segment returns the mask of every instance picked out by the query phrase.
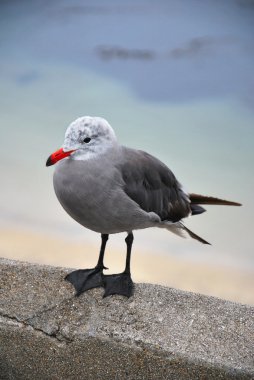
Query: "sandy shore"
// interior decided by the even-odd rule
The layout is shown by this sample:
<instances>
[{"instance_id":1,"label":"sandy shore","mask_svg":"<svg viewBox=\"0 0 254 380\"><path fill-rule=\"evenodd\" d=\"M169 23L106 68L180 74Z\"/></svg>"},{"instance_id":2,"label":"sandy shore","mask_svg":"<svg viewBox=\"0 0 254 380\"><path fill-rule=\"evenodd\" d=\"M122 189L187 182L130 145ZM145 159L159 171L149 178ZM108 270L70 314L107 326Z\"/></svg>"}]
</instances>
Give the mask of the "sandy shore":
<instances>
[{"instance_id":1,"label":"sandy shore","mask_svg":"<svg viewBox=\"0 0 254 380\"><path fill-rule=\"evenodd\" d=\"M198 264L188 260L177 259L174 257L157 254L153 255L141 251L135 250L132 262L132 275L134 282L145 282L156 283L194 292L215 296L237 302L250 304L254 305L254 272L239 270L223 267L212 266L210 264ZM68 267L73 268L86 268L93 267L97 260L99 245L92 245L77 243L63 239L50 237L46 235L22 230L0 229L0 256L13 259L22 260L43 264ZM110 269L109 273L119 272L124 268L124 252L115 252L113 246L113 242L107 251L105 259L105 263Z\"/></svg>"}]
</instances>

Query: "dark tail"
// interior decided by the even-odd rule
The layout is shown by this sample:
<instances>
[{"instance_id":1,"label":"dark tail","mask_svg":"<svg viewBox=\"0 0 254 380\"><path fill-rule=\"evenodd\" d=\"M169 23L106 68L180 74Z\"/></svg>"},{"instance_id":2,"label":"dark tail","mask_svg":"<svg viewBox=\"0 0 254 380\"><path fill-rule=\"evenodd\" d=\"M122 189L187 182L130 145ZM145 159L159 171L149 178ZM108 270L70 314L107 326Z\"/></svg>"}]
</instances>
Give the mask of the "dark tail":
<instances>
[{"instance_id":1,"label":"dark tail","mask_svg":"<svg viewBox=\"0 0 254 380\"><path fill-rule=\"evenodd\" d=\"M224 200L218 198L206 196L201 195L192 193L193 194L189 194L190 202L191 200L191 205L207 204L208 205L220 205L237 206L241 206L241 204L240 203Z\"/></svg>"},{"instance_id":2,"label":"dark tail","mask_svg":"<svg viewBox=\"0 0 254 380\"><path fill-rule=\"evenodd\" d=\"M203 207L200 206L200 204L215 205L222 205L237 206L241 206L241 204L240 203L224 200L218 198L206 196L201 195L192 193L193 194L189 194L189 198L191 202L190 207L191 207L192 215L197 215L202 213L206 211ZM210 243L205 240L191 231L185 226L181 223L182 228L187 232L189 236L198 241L204 244L209 244L210 246Z\"/></svg>"}]
</instances>

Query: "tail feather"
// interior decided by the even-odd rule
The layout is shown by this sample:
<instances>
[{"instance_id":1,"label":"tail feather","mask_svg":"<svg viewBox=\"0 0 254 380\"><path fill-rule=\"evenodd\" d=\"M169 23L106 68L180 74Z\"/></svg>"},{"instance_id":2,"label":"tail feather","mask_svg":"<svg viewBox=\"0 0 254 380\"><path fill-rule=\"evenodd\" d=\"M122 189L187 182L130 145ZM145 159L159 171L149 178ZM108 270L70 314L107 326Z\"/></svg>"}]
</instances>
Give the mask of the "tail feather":
<instances>
[{"instance_id":1,"label":"tail feather","mask_svg":"<svg viewBox=\"0 0 254 380\"><path fill-rule=\"evenodd\" d=\"M194 233L190 230L181 222L177 222L173 223L168 221L161 224L161 227L167 228L168 230L181 237L184 238L186 237L186 234L192 238L204 244L206 244L211 245L211 244L199 236Z\"/></svg>"},{"instance_id":2,"label":"tail feather","mask_svg":"<svg viewBox=\"0 0 254 380\"><path fill-rule=\"evenodd\" d=\"M241 206L241 204L236 202L229 201L213 197L200 195L198 194L192 193L188 195L191 202L191 204L198 204L217 205L222 205L237 206Z\"/></svg>"},{"instance_id":3,"label":"tail feather","mask_svg":"<svg viewBox=\"0 0 254 380\"><path fill-rule=\"evenodd\" d=\"M187 228L187 227L182 224L182 226L183 230L187 232L190 237L204 244L210 245L212 244L208 242L199 236L197 235L193 232Z\"/></svg>"},{"instance_id":4,"label":"tail feather","mask_svg":"<svg viewBox=\"0 0 254 380\"><path fill-rule=\"evenodd\" d=\"M192 215L198 215L206 211L204 208L197 204L190 204Z\"/></svg>"},{"instance_id":5,"label":"tail feather","mask_svg":"<svg viewBox=\"0 0 254 380\"><path fill-rule=\"evenodd\" d=\"M241 203L229 201L218 198L191 193L189 194L190 204L192 215L197 215L202 213L206 211L200 204L215 205L241 206ZM192 238L204 244L211 245L211 244L187 228L181 221L175 222L166 221L160 225L165 228L165 227L172 232L182 237L185 237L186 233Z\"/></svg>"}]
</instances>

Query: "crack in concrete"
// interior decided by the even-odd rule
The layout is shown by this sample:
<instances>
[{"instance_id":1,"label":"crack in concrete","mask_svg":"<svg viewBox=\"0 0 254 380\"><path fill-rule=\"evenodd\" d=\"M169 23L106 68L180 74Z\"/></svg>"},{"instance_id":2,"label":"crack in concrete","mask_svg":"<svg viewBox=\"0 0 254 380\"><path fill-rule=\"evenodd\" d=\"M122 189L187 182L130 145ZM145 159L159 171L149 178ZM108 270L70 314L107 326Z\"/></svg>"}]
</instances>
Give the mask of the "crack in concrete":
<instances>
[{"instance_id":1,"label":"crack in concrete","mask_svg":"<svg viewBox=\"0 0 254 380\"><path fill-rule=\"evenodd\" d=\"M61 334L61 339L59 338L58 333L60 332L61 326L59 323L55 332L49 333L44 330L34 326L34 324L32 323L35 318L40 318L44 314L57 308L58 307L74 298L72 295L71 297L67 298L66 298L60 302L46 309L40 310L31 316L27 318L21 319L15 316L11 316L5 313L0 313L0 317L7 319L7 323L10 320L15 322L23 327L28 327L33 329L34 331L39 332L43 334L52 339L56 339L58 342L63 343L67 343L67 344L72 342L72 339L68 338L65 336Z\"/></svg>"},{"instance_id":2,"label":"crack in concrete","mask_svg":"<svg viewBox=\"0 0 254 380\"><path fill-rule=\"evenodd\" d=\"M51 311L55 309L59 306L60 306L66 302L67 302L74 298L76 296L70 296L72 297L65 298L61 301L60 302L53 305L47 308L43 309L40 310L31 316L23 320L27 321L31 320L37 317L39 317L43 314L49 311Z\"/></svg>"},{"instance_id":3,"label":"crack in concrete","mask_svg":"<svg viewBox=\"0 0 254 380\"><path fill-rule=\"evenodd\" d=\"M51 339L53 339L59 343L62 344L71 343L71 340L67 342L67 341L59 339L55 333L52 334L48 333L42 329L40 329L31 325L24 320L19 320L19 319L15 317L11 317L7 315L1 314L0 317L7 320L7 324L9 321L10 320L15 321L18 326L21 327L25 328L29 328L36 332L44 335Z\"/></svg>"}]
</instances>

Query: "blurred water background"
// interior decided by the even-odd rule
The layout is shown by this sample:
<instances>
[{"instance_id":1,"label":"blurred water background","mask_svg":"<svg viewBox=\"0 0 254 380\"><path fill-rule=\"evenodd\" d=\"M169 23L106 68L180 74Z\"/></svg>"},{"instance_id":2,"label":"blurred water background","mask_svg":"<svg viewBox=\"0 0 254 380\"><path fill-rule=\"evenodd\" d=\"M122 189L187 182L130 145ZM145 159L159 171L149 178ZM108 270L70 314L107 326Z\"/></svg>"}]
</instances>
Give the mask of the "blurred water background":
<instances>
[{"instance_id":1,"label":"blurred water background","mask_svg":"<svg viewBox=\"0 0 254 380\"><path fill-rule=\"evenodd\" d=\"M45 168L46 157L61 146L65 129L72 120L83 115L104 116L114 128L121 143L148 151L162 160L170 167L187 190L241 202L242 208L208 207L208 213L186 220L186 225L195 232L212 243L211 247L200 245L195 241L181 239L161 230L145 230L136 232L133 256L133 278L137 281L155 282L223 297L242 302L254 303L254 263L253 202L254 180L253 170L254 156L254 0L215 0L126 1L37 0L2 0L0 4L0 99L0 159L1 181L0 214L0 256L49 264L82 267L95 261L100 242L99 236L75 223L61 208L54 194L52 183L52 168ZM123 235L115 235L111 240L107 256L113 272L124 260Z\"/></svg>"}]
</instances>

